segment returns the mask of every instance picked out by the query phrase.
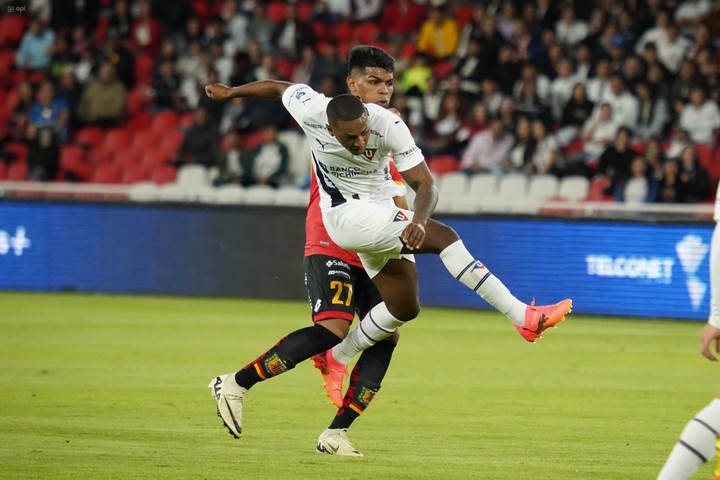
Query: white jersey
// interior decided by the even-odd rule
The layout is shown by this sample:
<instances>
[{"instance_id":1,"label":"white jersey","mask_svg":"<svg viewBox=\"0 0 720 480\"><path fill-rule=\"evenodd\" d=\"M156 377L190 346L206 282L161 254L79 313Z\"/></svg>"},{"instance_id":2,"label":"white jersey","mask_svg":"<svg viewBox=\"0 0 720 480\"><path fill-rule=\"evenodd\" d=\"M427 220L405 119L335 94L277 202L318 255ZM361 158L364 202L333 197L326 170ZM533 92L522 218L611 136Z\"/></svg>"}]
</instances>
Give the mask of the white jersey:
<instances>
[{"instance_id":1,"label":"white jersey","mask_svg":"<svg viewBox=\"0 0 720 480\"><path fill-rule=\"evenodd\" d=\"M389 173L389 154L393 153L393 161L400 172L408 170L424 161L421 150L417 147L408 127L398 116L375 104L366 104L369 114L368 124L370 133L364 154L354 155L346 149L328 132L326 108L331 99L304 84L294 84L285 90L282 99L284 106L302 128L310 141L314 173L318 181L320 196L320 207L324 210L341 205L351 200L378 198L387 199L404 192L399 192Z\"/></svg>"}]
</instances>

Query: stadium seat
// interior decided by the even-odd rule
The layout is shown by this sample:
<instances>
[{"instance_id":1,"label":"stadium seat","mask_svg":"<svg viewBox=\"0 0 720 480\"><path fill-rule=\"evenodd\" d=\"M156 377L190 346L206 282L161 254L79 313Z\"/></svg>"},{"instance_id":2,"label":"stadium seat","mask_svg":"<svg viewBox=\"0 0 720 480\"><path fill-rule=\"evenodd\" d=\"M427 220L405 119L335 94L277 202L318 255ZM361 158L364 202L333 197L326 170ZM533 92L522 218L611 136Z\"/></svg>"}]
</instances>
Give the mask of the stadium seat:
<instances>
[{"instance_id":1,"label":"stadium seat","mask_svg":"<svg viewBox=\"0 0 720 480\"><path fill-rule=\"evenodd\" d=\"M159 149L167 158L177 158L177 153L185 137L185 132L174 130L169 132L162 136L161 141L161 145Z\"/></svg>"},{"instance_id":2,"label":"stadium seat","mask_svg":"<svg viewBox=\"0 0 720 480\"><path fill-rule=\"evenodd\" d=\"M560 198L575 202L584 200L588 197L589 191L589 180L583 176L571 175L573 176L568 176L561 179L558 194Z\"/></svg>"},{"instance_id":3,"label":"stadium seat","mask_svg":"<svg viewBox=\"0 0 720 480\"><path fill-rule=\"evenodd\" d=\"M158 199L159 195L159 187L155 184L151 182L139 182L130 187L128 194L128 198L133 201L153 201Z\"/></svg>"},{"instance_id":4,"label":"stadium seat","mask_svg":"<svg viewBox=\"0 0 720 480\"><path fill-rule=\"evenodd\" d=\"M309 142L306 136L293 130L280 131L278 137L278 141L286 146L289 152L288 173L289 180L292 184L302 186L305 182L309 173L310 163L310 155Z\"/></svg>"},{"instance_id":5,"label":"stadium seat","mask_svg":"<svg viewBox=\"0 0 720 480\"><path fill-rule=\"evenodd\" d=\"M590 184L588 194L586 200L591 201L613 201L613 197L605 194L604 191L610 182L605 178L599 178L591 181Z\"/></svg>"},{"instance_id":6,"label":"stadium seat","mask_svg":"<svg viewBox=\"0 0 720 480\"><path fill-rule=\"evenodd\" d=\"M139 166L143 164L144 157L142 152L135 151L131 146L127 146L119 150L113 151L113 164L120 166L122 168L133 166Z\"/></svg>"},{"instance_id":7,"label":"stadium seat","mask_svg":"<svg viewBox=\"0 0 720 480\"><path fill-rule=\"evenodd\" d=\"M163 184L173 183L176 181L177 171L174 167L168 166L161 166L153 169L150 176L151 181L159 185L165 185Z\"/></svg>"},{"instance_id":8,"label":"stadium seat","mask_svg":"<svg viewBox=\"0 0 720 480\"><path fill-rule=\"evenodd\" d=\"M147 171L143 166L135 165L131 165L127 166L123 166L121 175L120 182L124 184L132 184L148 180L149 179L149 175Z\"/></svg>"},{"instance_id":9,"label":"stadium seat","mask_svg":"<svg viewBox=\"0 0 720 480\"><path fill-rule=\"evenodd\" d=\"M448 61L438 61L433 63L431 68L436 77L441 80L445 79L449 74L453 72L454 66L452 62Z\"/></svg>"},{"instance_id":10,"label":"stadium seat","mask_svg":"<svg viewBox=\"0 0 720 480\"><path fill-rule=\"evenodd\" d=\"M114 162L115 152L114 150L109 150L101 144L100 146L91 150L87 153L87 157L88 161L91 165L97 165L113 163Z\"/></svg>"},{"instance_id":11,"label":"stadium seat","mask_svg":"<svg viewBox=\"0 0 720 480\"><path fill-rule=\"evenodd\" d=\"M276 191L274 188L264 185L258 185L256 186L252 186L246 189L244 200L246 204L255 205L273 205L276 201Z\"/></svg>"},{"instance_id":12,"label":"stadium seat","mask_svg":"<svg viewBox=\"0 0 720 480\"><path fill-rule=\"evenodd\" d=\"M209 186L209 180L207 168L202 165L192 164L184 165L179 168L175 181L177 184L190 187Z\"/></svg>"},{"instance_id":13,"label":"stadium seat","mask_svg":"<svg viewBox=\"0 0 720 480\"><path fill-rule=\"evenodd\" d=\"M92 183L111 184L120 183L121 175L121 169L116 165L105 163L94 167L89 181Z\"/></svg>"},{"instance_id":14,"label":"stadium seat","mask_svg":"<svg viewBox=\"0 0 720 480\"><path fill-rule=\"evenodd\" d=\"M11 51L0 51L0 72L10 72L15 62L15 51L9 50ZM0 86L4 85L9 86L13 86L12 77L11 75L2 74L3 80L0 80Z\"/></svg>"},{"instance_id":15,"label":"stadium seat","mask_svg":"<svg viewBox=\"0 0 720 480\"><path fill-rule=\"evenodd\" d=\"M174 129L179 123L180 116L177 112L171 111L163 111L156 114L151 121L151 130L157 134L164 134Z\"/></svg>"},{"instance_id":16,"label":"stadium seat","mask_svg":"<svg viewBox=\"0 0 720 480\"><path fill-rule=\"evenodd\" d=\"M185 186L172 183L167 183L169 184L161 185L158 189L158 199L161 201L167 201L188 202L194 200L194 194L190 188Z\"/></svg>"},{"instance_id":17,"label":"stadium seat","mask_svg":"<svg viewBox=\"0 0 720 480\"><path fill-rule=\"evenodd\" d=\"M553 175L535 175L530 178L530 184L527 197L529 198L543 201L556 196L559 188L559 179Z\"/></svg>"},{"instance_id":18,"label":"stadium seat","mask_svg":"<svg viewBox=\"0 0 720 480\"><path fill-rule=\"evenodd\" d=\"M75 138L75 143L86 147L91 150L96 148L103 143L105 136L105 131L98 127L86 127L79 130Z\"/></svg>"},{"instance_id":19,"label":"stadium seat","mask_svg":"<svg viewBox=\"0 0 720 480\"><path fill-rule=\"evenodd\" d=\"M353 32L353 28L350 22L346 21L341 21L329 27L326 31L327 36L326 40L330 41L337 45L338 42L349 41L352 37Z\"/></svg>"},{"instance_id":20,"label":"stadium seat","mask_svg":"<svg viewBox=\"0 0 720 480\"><path fill-rule=\"evenodd\" d=\"M27 180L28 174L28 169L27 164L24 160L20 162L15 162L10 164L7 170L6 176L6 180L11 181L23 181Z\"/></svg>"},{"instance_id":21,"label":"stadium seat","mask_svg":"<svg viewBox=\"0 0 720 480\"><path fill-rule=\"evenodd\" d=\"M713 149L710 145L700 144L695 146L695 150L698 158L698 162L704 167L709 170L712 166L714 154Z\"/></svg>"},{"instance_id":22,"label":"stadium seat","mask_svg":"<svg viewBox=\"0 0 720 480\"><path fill-rule=\"evenodd\" d=\"M432 157L428 159L428 166L431 171L436 175L441 176L447 173L453 172L457 170L459 162L455 157L448 155L438 155Z\"/></svg>"},{"instance_id":23,"label":"stadium seat","mask_svg":"<svg viewBox=\"0 0 720 480\"><path fill-rule=\"evenodd\" d=\"M302 1L297 4L297 15L299 20L305 22L311 21L315 6L314 6L313 2L307 1Z\"/></svg>"},{"instance_id":24,"label":"stadium seat","mask_svg":"<svg viewBox=\"0 0 720 480\"><path fill-rule=\"evenodd\" d=\"M217 189L217 193L216 202L219 204L239 204L243 203L245 195L245 189L237 185L227 185L221 187Z\"/></svg>"},{"instance_id":25,"label":"stadium seat","mask_svg":"<svg viewBox=\"0 0 720 480\"><path fill-rule=\"evenodd\" d=\"M152 80L152 72L154 64L154 60L151 56L145 55L139 55L135 57L134 69L135 67L134 75L136 88L139 87L145 87L150 85Z\"/></svg>"},{"instance_id":26,"label":"stadium seat","mask_svg":"<svg viewBox=\"0 0 720 480\"><path fill-rule=\"evenodd\" d=\"M307 206L309 199L309 191L295 187L280 187L275 193L275 204L279 206Z\"/></svg>"},{"instance_id":27,"label":"stadium seat","mask_svg":"<svg viewBox=\"0 0 720 480\"><path fill-rule=\"evenodd\" d=\"M27 157L28 150L28 146L26 144L18 142L12 142L4 145L3 151L8 152L13 155L12 162L25 162Z\"/></svg>"},{"instance_id":28,"label":"stadium seat","mask_svg":"<svg viewBox=\"0 0 720 480\"><path fill-rule=\"evenodd\" d=\"M241 134L240 133L239 140L240 147L247 150L251 150L256 148L262 144L265 138L265 134L261 131L247 133Z\"/></svg>"},{"instance_id":29,"label":"stadium seat","mask_svg":"<svg viewBox=\"0 0 720 480\"><path fill-rule=\"evenodd\" d=\"M285 2L276 1L272 1L267 4L266 11L267 16L275 23L280 23L284 21L286 16L286 7Z\"/></svg>"},{"instance_id":30,"label":"stadium seat","mask_svg":"<svg viewBox=\"0 0 720 480\"><path fill-rule=\"evenodd\" d=\"M105 139L102 145L107 151L114 151L126 149L131 143L131 136L129 130L122 128L113 128L115 129L108 130L105 136Z\"/></svg>"},{"instance_id":31,"label":"stadium seat","mask_svg":"<svg viewBox=\"0 0 720 480\"><path fill-rule=\"evenodd\" d=\"M65 174L71 174L76 180L86 180L90 175L90 167L85 158L85 150L81 147L75 145L61 146L60 153L60 170Z\"/></svg>"},{"instance_id":32,"label":"stadium seat","mask_svg":"<svg viewBox=\"0 0 720 480\"><path fill-rule=\"evenodd\" d=\"M218 189L213 187L195 187L194 189L196 197L196 201L210 204L217 203L217 195Z\"/></svg>"},{"instance_id":33,"label":"stadium seat","mask_svg":"<svg viewBox=\"0 0 720 480\"><path fill-rule=\"evenodd\" d=\"M459 27L461 28L472 19L473 15L473 5L469 4L463 5L457 5L452 8L452 15L458 24Z\"/></svg>"},{"instance_id":34,"label":"stadium seat","mask_svg":"<svg viewBox=\"0 0 720 480\"><path fill-rule=\"evenodd\" d=\"M18 46L23 35L24 34L27 17L23 15L9 14L0 17L0 47L7 48L13 48Z\"/></svg>"},{"instance_id":35,"label":"stadium seat","mask_svg":"<svg viewBox=\"0 0 720 480\"><path fill-rule=\"evenodd\" d=\"M143 166L145 168L149 170L153 170L158 167L162 166L166 166L170 163L171 159L162 149L155 149L151 150L145 151L140 154L140 162Z\"/></svg>"},{"instance_id":36,"label":"stadium seat","mask_svg":"<svg viewBox=\"0 0 720 480\"><path fill-rule=\"evenodd\" d=\"M373 45L377 44L378 37L380 33L380 26L375 22L365 22L358 24L354 27L353 38L361 44Z\"/></svg>"},{"instance_id":37,"label":"stadium seat","mask_svg":"<svg viewBox=\"0 0 720 480\"><path fill-rule=\"evenodd\" d=\"M466 195L469 181L468 175L463 172L451 172L440 176L438 183L438 194L440 199L444 198L449 198Z\"/></svg>"},{"instance_id":38,"label":"stadium seat","mask_svg":"<svg viewBox=\"0 0 720 480\"><path fill-rule=\"evenodd\" d=\"M497 187L497 178L495 175L487 173L480 173L472 176L469 181L468 193L471 197L479 199L494 197Z\"/></svg>"},{"instance_id":39,"label":"stadium seat","mask_svg":"<svg viewBox=\"0 0 720 480\"><path fill-rule=\"evenodd\" d=\"M157 134L152 131L148 130L140 130L132 135L131 144L132 149L138 152L142 152L150 150L157 149L158 138Z\"/></svg>"},{"instance_id":40,"label":"stadium seat","mask_svg":"<svg viewBox=\"0 0 720 480\"><path fill-rule=\"evenodd\" d=\"M0 181L4 180L6 178L8 167L6 163L1 161L0 162Z\"/></svg>"}]
</instances>

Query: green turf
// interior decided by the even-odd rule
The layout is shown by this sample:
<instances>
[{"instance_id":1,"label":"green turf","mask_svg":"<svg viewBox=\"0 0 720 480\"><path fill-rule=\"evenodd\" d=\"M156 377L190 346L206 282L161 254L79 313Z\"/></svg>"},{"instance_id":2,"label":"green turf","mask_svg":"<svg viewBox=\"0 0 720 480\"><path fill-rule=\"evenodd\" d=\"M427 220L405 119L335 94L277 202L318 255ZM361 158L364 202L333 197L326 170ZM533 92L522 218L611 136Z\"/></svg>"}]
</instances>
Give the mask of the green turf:
<instances>
[{"instance_id":1,"label":"green turf","mask_svg":"<svg viewBox=\"0 0 720 480\"><path fill-rule=\"evenodd\" d=\"M324 396L319 377L307 361L288 374L255 387L246 401L243 439L233 440L222 427L206 385L211 376L240 368L288 332L308 324L308 308L303 302L4 293L0 295L0 478L295 479L619 479L653 479L687 421L718 392L717 367L696 354L699 323L573 316L535 346L522 341L505 319L494 313L426 308L419 318L406 327L380 395L350 431L350 439L367 457L354 459L316 455L313 444L335 412ZM695 478L709 479L711 467L706 465Z\"/></svg>"}]
</instances>

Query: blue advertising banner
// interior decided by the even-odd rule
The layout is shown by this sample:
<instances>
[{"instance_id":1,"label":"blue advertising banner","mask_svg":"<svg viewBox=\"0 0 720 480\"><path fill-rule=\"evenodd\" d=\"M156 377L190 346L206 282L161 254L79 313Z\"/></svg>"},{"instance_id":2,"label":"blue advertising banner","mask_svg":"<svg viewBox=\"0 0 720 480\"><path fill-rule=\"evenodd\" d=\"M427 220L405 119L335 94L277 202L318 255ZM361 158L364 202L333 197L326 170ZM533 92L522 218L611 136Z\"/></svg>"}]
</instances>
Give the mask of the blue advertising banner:
<instances>
[{"instance_id":1,"label":"blue advertising banner","mask_svg":"<svg viewBox=\"0 0 720 480\"><path fill-rule=\"evenodd\" d=\"M0 290L70 291L254 297L263 298L306 299L302 268L304 236L304 210L263 207L154 206L127 204L103 204L2 201L0 205ZM444 220L459 232L469 250L511 289L522 301L546 304L571 296L575 312L629 316L706 319L709 311L709 252L713 223L659 224L644 222L477 217ZM489 305L449 275L437 256L416 255L423 305L490 309Z\"/></svg>"},{"instance_id":2,"label":"blue advertising banner","mask_svg":"<svg viewBox=\"0 0 720 480\"><path fill-rule=\"evenodd\" d=\"M707 319L709 311L709 250L713 224L665 224L618 222L515 219L447 220L460 235L469 250L498 277L522 300L528 302L534 298L538 304L553 303L568 296L574 300L574 312L631 316ZM438 258L416 255L421 286L421 297L425 304L482 308L490 308L488 304L450 277Z\"/></svg>"}]
</instances>

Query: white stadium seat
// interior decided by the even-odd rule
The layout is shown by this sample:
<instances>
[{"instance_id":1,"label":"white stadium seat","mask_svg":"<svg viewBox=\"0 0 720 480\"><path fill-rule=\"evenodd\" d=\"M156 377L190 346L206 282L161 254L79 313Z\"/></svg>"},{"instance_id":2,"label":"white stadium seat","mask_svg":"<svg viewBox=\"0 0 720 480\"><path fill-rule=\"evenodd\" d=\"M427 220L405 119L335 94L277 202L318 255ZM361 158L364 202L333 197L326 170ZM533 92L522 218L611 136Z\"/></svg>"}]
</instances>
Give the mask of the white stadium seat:
<instances>
[{"instance_id":1,"label":"white stadium seat","mask_svg":"<svg viewBox=\"0 0 720 480\"><path fill-rule=\"evenodd\" d=\"M256 186L252 186L246 189L244 200L245 204L256 205L275 205L277 191L273 188L265 185L258 185Z\"/></svg>"},{"instance_id":2,"label":"white stadium seat","mask_svg":"<svg viewBox=\"0 0 720 480\"><path fill-rule=\"evenodd\" d=\"M309 191L295 187L288 187L280 187L275 193L275 204L281 206L306 206L309 199Z\"/></svg>"},{"instance_id":3,"label":"white stadium seat","mask_svg":"<svg viewBox=\"0 0 720 480\"><path fill-rule=\"evenodd\" d=\"M201 165L191 164L181 166L178 170L175 182L176 184L186 186L209 186L209 175L207 169Z\"/></svg>"},{"instance_id":4,"label":"white stadium seat","mask_svg":"<svg viewBox=\"0 0 720 480\"><path fill-rule=\"evenodd\" d=\"M167 184L159 187L159 201L171 201L186 202L194 200L194 194L190 187L187 187L183 185L173 184Z\"/></svg>"},{"instance_id":5,"label":"white stadium seat","mask_svg":"<svg viewBox=\"0 0 720 480\"><path fill-rule=\"evenodd\" d=\"M589 193L590 183L588 179L583 176L576 175L574 176L568 176L561 179L558 194L558 196L569 201L577 202L586 199Z\"/></svg>"},{"instance_id":6,"label":"white stadium seat","mask_svg":"<svg viewBox=\"0 0 720 480\"><path fill-rule=\"evenodd\" d=\"M533 199L544 200L557 196L559 185L559 181L557 177L547 174L549 175L536 175L530 178L530 185L528 193L528 197Z\"/></svg>"},{"instance_id":7,"label":"white stadium seat","mask_svg":"<svg viewBox=\"0 0 720 480\"><path fill-rule=\"evenodd\" d=\"M148 201L154 201L158 199L159 195L158 186L153 182L139 182L131 186L128 195L129 199L133 201L143 202Z\"/></svg>"},{"instance_id":8,"label":"white stadium seat","mask_svg":"<svg viewBox=\"0 0 720 480\"><path fill-rule=\"evenodd\" d=\"M217 204L240 204L244 202L245 193L245 189L241 186L232 184L223 186L217 188L216 199Z\"/></svg>"}]
</instances>

